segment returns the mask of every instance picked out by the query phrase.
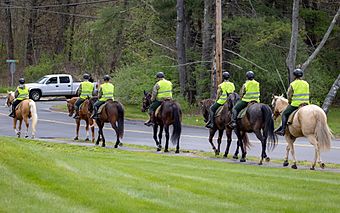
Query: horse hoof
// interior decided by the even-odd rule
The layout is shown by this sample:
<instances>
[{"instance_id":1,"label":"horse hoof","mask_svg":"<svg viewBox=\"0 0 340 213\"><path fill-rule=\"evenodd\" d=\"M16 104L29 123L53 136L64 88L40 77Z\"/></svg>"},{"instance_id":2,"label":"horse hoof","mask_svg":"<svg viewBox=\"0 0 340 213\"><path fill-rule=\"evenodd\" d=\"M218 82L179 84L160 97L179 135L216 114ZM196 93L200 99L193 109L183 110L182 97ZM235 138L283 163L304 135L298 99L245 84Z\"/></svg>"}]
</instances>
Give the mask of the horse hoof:
<instances>
[{"instance_id":1,"label":"horse hoof","mask_svg":"<svg viewBox=\"0 0 340 213\"><path fill-rule=\"evenodd\" d=\"M166 150L163 151L165 152L169 152L167 148Z\"/></svg>"},{"instance_id":2,"label":"horse hoof","mask_svg":"<svg viewBox=\"0 0 340 213\"><path fill-rule=\"evenodd\" d=\"M157 148L158 153L160 150L161 152L161 148Z\"/></svg>"},{"instance_id":3,"label":"horse hoof","mask_svg":"<svg viewBox=\"0 0 340 213\"><path fill-rule=\"evenodd\" d=\"M78 137L75 137L74 140L78 140Z\"/></svg>"},{"instance_id":4,"label":"horse hoof","mask_svg":"<svg viewBox=\"0 0 340 213\"><path fill-rule=\"evenodd\" d=\"M99 141L98 140L95 144L97 147L99 145Z\"/></svg>"},{"instance_id":5,"label":"horse hoof","mask_svg":"<svg viewBox=\"0 0 340 213\"><path fill-rule=\"evenodd\" d=\"M270 158L268 157L266 157L265 160L266 162L270 162Z\"/></svg>"},{"instance_id":6,"label":"horse hoof","mask_svg":"<svg viewBox=\"0 0 340 213\"><path fill-rule=\"evenodd\" d=\"M114 145L114 148L118 148L118 145Z\"/></svg>"},{"instance_id":7,"label":"horse hoof","mask_svg":"<svg viewBox=\"0 0 340 213\"><path fill-rule=\"evenodd\" d=\"M297 166L295 164L290 167L293 169L297 169Z\"/></svg>"},{"instance_id":8,"label":"horse hoof","mask_svg":"<svg viewBox=\"0 0 340 213\"><path fill-rule=\"evenodd\" d=\"M320 166L323 170L325 168L325 164L323 163L321 163Z\"/></svg>"},{"instance_id":9,"label":"horse hoof","mask_svg":"<svg viewBox=\"0 0 340 213\"><path fill-rule=\"evenodd\" d=\"M26 135L25 138L28 138L28 135Z\"/></svg>"},{"instance_id":10,"label":"horse hoof","mask_svg":"<svg viewBox=\"0 0 340 213\"><path fill-rule=\"evenodd\" d=\"M123 143L121 142L120 141L119 146L123 146Z\"/></svg>"},{"instance_id":11,"label":"horse hoof","mask_svg":"<svg viewBox=\"0 0 340 213\"><path fill-rule=\"evenodd\" d=\"M262 161L261 161L257 164L259 165L263 165Z\"/></svg>"},{"instance_id":12,"label":"horse hoof","mask_svg":"<svg viewBox=\"0 0 340 213\"><path fill-rule=\"evenodd\" d=\"M238 159L238 157L239 156L235 155L234 154L233 159Z\"/></svg>"},{"instance_id":13,"label":"horse hoof","mask_svg":"<svg viewBox=\"0 0 340 213\"><path fill-rule=\"evenodd\" d=\"M241 162L246 162L246 159L245 158L241 158L240 161Z\"/></svg>"},{"instance_id":14,"label":"horse hoof","mask_svg":"<svg viewBox=\"0 0 340 213\"><path fill-rule=\"evenodd\" d=\"M283 164L284 167L286 167L290 164L289 163L288 161L284 161Z\"/></svg>"},{"instance_id":15,"label":"horse hoof","mask_svg":"<svg viewBox=\"0 0 340 213\"><path fill-rule=\"evenodd\" d=\"M85 141L89 141L89 138L86 138Z\"/></svg>"},{"instance_id":16,"label":"horse hoof","mask_svg":"<svg viewBox=\"0 0 340 213\"><path fill-rule=\"evenodd\" d=\"M179 152L179 150L176 150L175 153L178 154Z\"/></svg>"},{"instance_id":17,"label":"horse hoof","mask_svg":"<svg viewBox=\"0 0 340 213\"><path fill-rule=\"evenodd\" d=\"M219 154L219 152L217 151L215 151L215 156L218 156Z\"/></svg>"},{"instance_id":18,"label":"horse hoof","mask_svg":"<svg viewBox=\"0 0 340 213\"><path fill-rule=\"evenodd\" d=\"M227 158L228 156L229 155L225 154L224 153L223 158Z\"/></svg>"},{"instance_id":19,"label":"horse hoof","mask_svg":"<svg viewBox=\"0 0 340 213\"><path fill-rule=\"evenodd\" d=\"M105 143L104 145L103 143L101 147L105 147Z\"/></svg>"},{"instance_id":20,"label":"horse hoof","mask_svg":"<svg viewBox=\"0 0 340 213\"><path fill-rule=\"evenodd\" d=\"M315 170L315 167L311 167L310 170Z\"/></svg>"}]
</instances>

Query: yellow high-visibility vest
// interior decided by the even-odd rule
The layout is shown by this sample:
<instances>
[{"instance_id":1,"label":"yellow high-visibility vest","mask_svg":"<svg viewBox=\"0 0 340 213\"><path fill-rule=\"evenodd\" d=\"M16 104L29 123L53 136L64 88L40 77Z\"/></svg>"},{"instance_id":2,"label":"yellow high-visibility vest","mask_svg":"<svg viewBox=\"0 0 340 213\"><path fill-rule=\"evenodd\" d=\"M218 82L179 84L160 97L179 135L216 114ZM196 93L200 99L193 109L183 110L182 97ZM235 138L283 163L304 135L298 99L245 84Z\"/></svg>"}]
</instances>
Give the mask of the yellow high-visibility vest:
<instances>
[{"instance_id":1,"label":"yellow high-visibility vest","mask_svg":"<svg viewBox=\"0 0 340 213\"><path fill-rule=\"evenodd\" d=\"M92 93L94 88L94 86L91 82L87 81L83 81L85 82L81 82L81 91L80 98L85 99L88 97L90 98L92 97Z\"/></svg>"},{"instance_id":2,"label":"yellow high-visibility vest","mask_svg":"<svg viewBox=\"0 0 340 213\"><path fill-rule=\"evenodd\" d=\"M110 83L105 83L101 85L102 93L102 97L98 100L101 101L106 101L110 99L114 100L114 85Z\"/></svg>"},{"instance_id":3,"label":"yellow high-visibility vest","mask_svg":"<svg viewBox=\"0 0 340 213\"><path fill-rule=\"evenodd\" d=\"M228 96L228 94L230 94L234 92L235 91L235 87L233 83L228 81L225 81L223 82L218 86L221 87L222 93L218 100L217 101L218 104L222 105L226 103Z\"/></svg>"},{"instance_id":4,"label":"yellow high-visibility vest","mask_svg":"<svg viewBox=\"0 0 340 213\"><path fill-rule=\"evenodd\" d=\"M172 98L172 83L170 81L163 79L157 82L158 86L159 84L159 88L158 90L156 99L159 100L167 98Z\"/></svg>"},{"instance_id":5,"label":"yellow high-visibility vest","mask_svg":"<svg viewBox=\"0 0 340 213\"><path fill-rule=\"evenodd\" d=\"M291 105L295 107L297 107L301 104L304 103L308 104L310 103L309 98L310 93L309 90L309 85L306 81L299 79L295 79L291 84L292 89L293 87L293 93Z\"/></svg>"},{"instance_id":6,"label":"yellow high-visibility vest","mask_svg":"<svg viewBox=\"0 0 340 213\"><path fill-rule=\"evenodd\" d=\"M260 89L259 82L258 82L254 80L248 80L244 85L245 89L245 93L243 97L242 96L242 100L246 102L255 101L260 102Z\"/></svg>"},{"instance_id":7,"label":"yellow high-visibility vest","mask_svg":"<svg viewBox=\"0 0 340 213\"><path fill-rule=\"evenodd\" d=\"M18 100L22 100L30 98L29 97L29 91L28 87L25 86L22 90L20 87L17 87L18 95L16 99Z\"/></svg>"}]
</instances>

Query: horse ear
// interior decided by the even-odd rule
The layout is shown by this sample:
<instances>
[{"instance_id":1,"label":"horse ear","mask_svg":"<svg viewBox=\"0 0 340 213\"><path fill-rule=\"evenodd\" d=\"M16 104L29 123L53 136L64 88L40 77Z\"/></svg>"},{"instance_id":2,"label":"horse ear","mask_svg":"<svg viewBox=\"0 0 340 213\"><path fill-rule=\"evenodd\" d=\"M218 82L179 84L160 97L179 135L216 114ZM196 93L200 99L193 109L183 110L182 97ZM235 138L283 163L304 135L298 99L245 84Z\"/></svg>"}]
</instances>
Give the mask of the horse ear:
<instances>
[{"instance_id":1,"label":"horse ear","mask_svg":"<svg viewBox=\"0 0 340 213\"><path fill-rule=\"evenodd\" d=\"M280 97L283 97L284 95L282 93Z\"/></svg>"},{"instance_id":2,"label":"horse ear","mask_svg":"<svg viewBox=\"0 0 340 213\"><path fill-rule=\"evenodd\" d=\"M146 97L147 94L145 90L144 89L144 94Z\"/></svg>"}]
</instances>

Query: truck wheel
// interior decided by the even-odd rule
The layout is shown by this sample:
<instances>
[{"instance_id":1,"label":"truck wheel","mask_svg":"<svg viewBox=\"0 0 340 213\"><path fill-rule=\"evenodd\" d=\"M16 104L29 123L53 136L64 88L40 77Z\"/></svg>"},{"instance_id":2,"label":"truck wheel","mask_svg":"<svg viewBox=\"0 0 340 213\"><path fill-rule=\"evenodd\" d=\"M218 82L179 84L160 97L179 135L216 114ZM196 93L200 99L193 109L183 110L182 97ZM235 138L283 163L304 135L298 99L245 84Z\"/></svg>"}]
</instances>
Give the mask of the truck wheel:
<instances>
[{"instance_id":1,"label":"truck wheel","mask_svg":"<svg viewBox=\"0 0 340 213\"><path fill-rule=\"evenodd\" d=\"M30 92L30 99L34 100L35 101L39 101L41 97L41 95L40 91L36 90L34 90Z\"/></svg>"},{"instance_id":2,"label":"truck wheel","mask_svg":"<svg viewBox=\"0 0 340 213\"><path fill-rule=\"evenodd\" d=\"M67 99L70 99L76 96L68 95L64 97Z\"/></svg>"}]
</instances>

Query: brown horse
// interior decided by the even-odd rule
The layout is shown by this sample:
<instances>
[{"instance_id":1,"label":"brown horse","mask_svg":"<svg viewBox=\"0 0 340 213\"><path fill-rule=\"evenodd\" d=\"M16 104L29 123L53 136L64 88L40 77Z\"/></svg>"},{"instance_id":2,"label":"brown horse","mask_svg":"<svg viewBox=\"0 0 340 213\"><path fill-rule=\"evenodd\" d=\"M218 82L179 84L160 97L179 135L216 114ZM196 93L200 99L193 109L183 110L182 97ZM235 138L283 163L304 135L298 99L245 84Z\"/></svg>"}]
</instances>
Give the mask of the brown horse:
<instances>
[{"instance_id":1,"label":"brown horse","mask_svg":"<svg viewBox=\"0 0 340 213\"><path fill-rule=\"evenodd\" d=\"M80 124L81 120L84 120L86 123L85 130L86 128L86 137L85 141L89 141L89 126L91 125L92 140L93 144L95 139L94 127L92 126L93 124L93 119L89 118L91 117L91 114L89 110L88 109L89 101L88 99L84 101L79 110L79 118L74 120L76 120L76 136L74 139L74 140L78 140L79 138L79 132ZM78 97L74 97L68 100L67 101L67 106L70 118L72 116L75 110L74 104L78 99Z\"/></svg>"},{"instance_id":2,"label":"brown horse","mask_svg":"<svg viewBox=\"0 0 340 213\"><path fill-rule=\"evenodd\" d=\"M168 146L170 134L169 133L169 126L172 125L173 127L173 132L171 136L171 142L176 145L176 149L175 153L179 153L179 145L182 126L181 127L182 113L179 104L172 100L164 100L159 109L159 113L155 117L155 125L153 125L153 137L156 143L157 151L161 151L162 146L161 143L163 127L165 131L166 140L164 152L168 152ZM144 112L150 107L151 101L151 94L144 91L144 95L142 103L142 112ZM157 139L157 132L159 137ZM160 127L158 132L158 126Z\"/></svg>"},{"instance_id":3,"label":"brown horse","mask_svg":"<svg viewBox=\"0 0 340 213\"><path fill-rule=\"evenodd\" d=\"M331 145L331 140L333 136L330 129L327 124L327 117L324 111L319 107L315 105L308 105L303 107L299 108L295 114L291 124L286 128L285 137L288 144L286 150L286 154L283 166L289 166L288 160L289 152L290 151L293 158L293 163L292 168L297 170L294 146L295 138L302 137L307 137L310 143L314 146L315 150L315 156L314 161L310 169L314 171L317 161L322 169L326 165L321 161L320 154L320 150L329 150ZM274 109L274 120L287 108L288 104L288 100L281 96L273 96L272 105Z\"/></svg>"},{"instance_id":4,"label":"brown horse","mask_svg":"<svg viewBox=\"0 0 340 213\"><path fill-rule=\"evenodd\" d=\"M20 137L21 133L21 129L22 121L24 120L26 127L25 138L28 138L29 118L32 118L32 136L30 137L34 138L35 136L36 131L36 127L38 119L36 107L36 105L34 101L29 99L25 99L27 100L24 100L20 103L15 111L15 116L13 119L13 129L14 129L17 136ZM11 106L15 98L14 93L15 92L8 92L6 100L6 104L9 108ZM17 121L19 121L19 126L17 131L16 125Z\"/></svg>"},{"instance_id":5,"label":"brown horse","mask_svg":"<svg viewBox=\"0 0 340 213\"><path fill-rule=\"evenodd\" d=\"M268 105L260 103L255 103L250 105L249 104L244 117L237 119L237 126L235 130L238 139L243 146L241 146L242 156L240 161L245 163L246 159L246 152L243 147L249 147L250 145L249 140L244 140L244 135L248 132L254 132L257 138L261 141L262 149L259 165L262 165L264 159L269 162L270 160L266 153L267 143L267 139L270 144L270 146L273 150L276 146L278 141L277 137L274 133L274 122L272 116L272 111Z\"/></svg>"},{"instance_id":6,"label":"brown horse","mask_svg":"<svg viewBox=\"0 0 340 213\"><path fill-rule=\"evenodd\" d=\"M232 140L232 130L229 126L228 124L230 123L231 119L231 114L232 106L235 104L227 102L223 107L222 111L221 111L220 115L215 115L214 124L214 128L210 128L209 131L209 142L211 145L216 155L219 155L220 151L220 147L222 140L222 136L225 129L226 132L227 140L227 144L225 152L223 157L227 157L230 147ZM212 99L205 99L201 101L200 100L200 105L202 114L204 118L204 121L207 122L209 118L209 111L212 104L214 104L214 100ZM218 131L218 134L217 145L218 143L217 150L213 142L213 138L216 132L217 131ZM233 156L234 159L238 159L239 148L239 144L237 144L237 147L235 152ZM233 99L234 102L238 101L237 99ZM245 134L245 137L247 137L247 134Z\"/></svg>"},{"instance_id":7,"label":"brown horse","mask_svg":"<svg viewBox=\"0 0 340 213\"><path fill-rule=\"evenodd\" d=\"M122 104L117 101L108 100L105 104L100 113L99 112L99 117L95 119L95 123L96 123L99 129L98 132L98 137L96 142L95 145L99 145L99 141L102 140L102 147L105 147L105 140L103 132L103 128L105 123L110 123L113 129L115 130L116 134L116 142L114 146L116 149L118 146L123 144L119 140L123 138L124 132L124 109ZM88 107L89 110L92 114L93 108L93 106L95 102L98 98L97 97L93 97L92 99L91 97Z\"/></svg>"}]
</instances>

